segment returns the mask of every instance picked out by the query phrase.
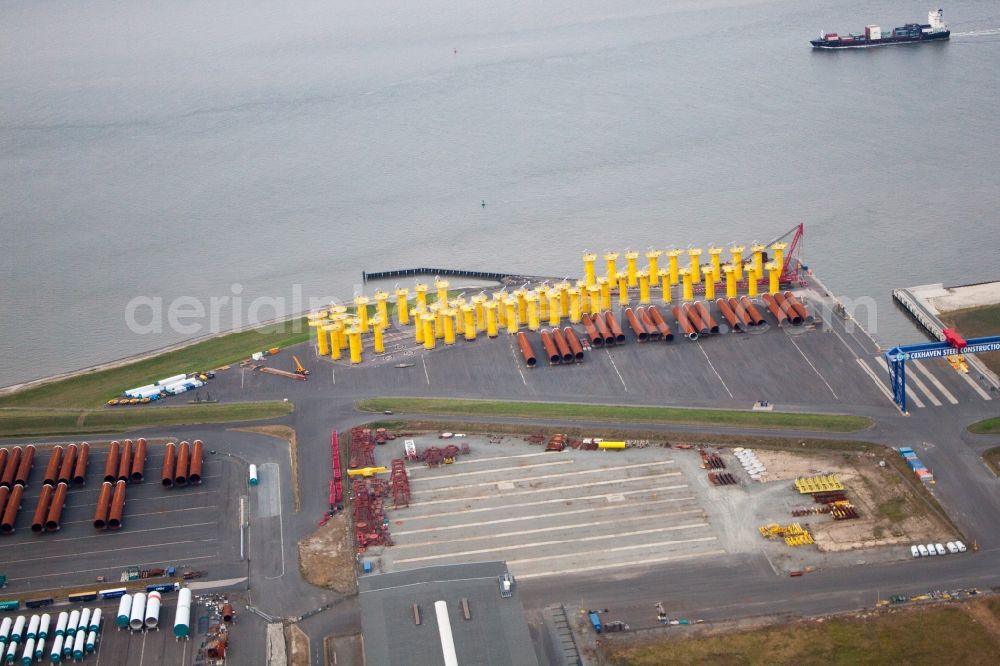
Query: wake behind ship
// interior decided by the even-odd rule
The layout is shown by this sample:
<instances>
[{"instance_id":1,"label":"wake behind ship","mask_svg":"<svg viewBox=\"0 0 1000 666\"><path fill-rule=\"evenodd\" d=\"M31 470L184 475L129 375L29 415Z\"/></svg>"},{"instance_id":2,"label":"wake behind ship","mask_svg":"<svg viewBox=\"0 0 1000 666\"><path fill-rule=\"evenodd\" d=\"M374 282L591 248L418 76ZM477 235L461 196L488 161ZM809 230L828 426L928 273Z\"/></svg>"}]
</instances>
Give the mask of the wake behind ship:
<instances>
[{"instance_id":1,"label":"wake behind ship","mask_svg":"<svg viewBox=\"0 0 1000 666\"><path fill-rule=\"evenodd\" d=\"M813 48L824 49L858 48L939 41L944 41L950 39L950 31L943 19L943 11L940 9L928 11L928 24L911 23L894 29L890 32L883 33L878 25L867 25L863 35L850 34L843 36L833 33L822 33L820 38L810 42Z\"/></svg>"}]
</instances>

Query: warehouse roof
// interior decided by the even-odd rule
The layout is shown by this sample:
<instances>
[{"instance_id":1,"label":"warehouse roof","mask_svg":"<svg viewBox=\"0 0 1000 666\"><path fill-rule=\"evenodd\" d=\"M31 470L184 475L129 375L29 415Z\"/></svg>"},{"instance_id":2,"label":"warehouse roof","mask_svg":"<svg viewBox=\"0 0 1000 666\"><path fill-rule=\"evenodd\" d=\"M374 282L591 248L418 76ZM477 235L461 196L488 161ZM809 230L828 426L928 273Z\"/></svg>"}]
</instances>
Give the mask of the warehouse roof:
<instances>
[{"instance_id":1,"label":"warehouse roof","mask_svg":"<svg viewBox=\"0 0 1000 666\"><path fill-rule=\"evenodd\" d=\"M460 664L488 664L492 666L538 666L516 587L511 598L500 598L498 577L507 572L505 562L497 561L470 564L437 566L407 571L363 576L359 581L366 663L385 665L440 666L444 661L440 631L433 604L439 600L447 603L455 651ZM463 598L468 600L471 619L465 620L460 603ZM421 625L414 623L413 604L420 608Z\"/></svg>"}]
</instances>

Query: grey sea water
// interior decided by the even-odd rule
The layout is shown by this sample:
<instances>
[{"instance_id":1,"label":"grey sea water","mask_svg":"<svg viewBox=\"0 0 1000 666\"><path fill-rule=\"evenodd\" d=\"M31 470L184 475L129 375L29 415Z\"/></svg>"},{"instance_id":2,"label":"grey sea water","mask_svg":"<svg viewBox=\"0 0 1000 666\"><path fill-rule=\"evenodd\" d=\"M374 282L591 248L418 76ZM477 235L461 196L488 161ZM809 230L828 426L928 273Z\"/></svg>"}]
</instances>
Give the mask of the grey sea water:
<instances>
[{"instance_id":1,"label":"grey sea water","mask_svg":"<svg viewBox=\"0 0 1000 666\"><path fill-rule=\"evenodd\" d=\"M579 275L581 251L767 240L805 221L805 259L833 291L851 298L871 296L878 305L876 336L885 343L915 341L921 334L891 304L891 288L930 282L964 283L995 279L1000 179L996 153L1000 142L1000 35L961 35L1000 27L1000 5L964 0L943 7L955 35L949 44L813 53L807 41L823 29L844 32L924 20L931 6L910 2L718 0L426 2L81 2L53 1L0 3L0 331L0 386L176 343L181 333L135 335L125 326L125 305L136 296L206 299L231 295L236 282L246 303L261 295L290 298L297 283L305 296L351 297L362 270L428 265L562 275Z\"/></svg>"}]
</instances>

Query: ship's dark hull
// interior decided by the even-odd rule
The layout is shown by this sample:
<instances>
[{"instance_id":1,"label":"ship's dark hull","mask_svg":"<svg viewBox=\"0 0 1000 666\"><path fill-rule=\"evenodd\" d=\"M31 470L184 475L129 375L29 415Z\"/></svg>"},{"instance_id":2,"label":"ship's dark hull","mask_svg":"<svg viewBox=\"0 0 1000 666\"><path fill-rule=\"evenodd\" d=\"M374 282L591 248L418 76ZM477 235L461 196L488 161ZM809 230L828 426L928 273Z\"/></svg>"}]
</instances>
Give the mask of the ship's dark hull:
<instances>
[{"instance_id":1,"label":"ship's dark hull","mask_svg":"<svg viewBox=\"0 0 1000 666\"><path fill-rule=\"evenodd\" d=\"M936 33L928 34L917 37L890 37L877 40L868 40L862 37L847 41L842 39L834 40L811 40L812 48L825 49L872 48L872 47L945 41L950 39L950 30Z\"/></svg>"}]
</instances>

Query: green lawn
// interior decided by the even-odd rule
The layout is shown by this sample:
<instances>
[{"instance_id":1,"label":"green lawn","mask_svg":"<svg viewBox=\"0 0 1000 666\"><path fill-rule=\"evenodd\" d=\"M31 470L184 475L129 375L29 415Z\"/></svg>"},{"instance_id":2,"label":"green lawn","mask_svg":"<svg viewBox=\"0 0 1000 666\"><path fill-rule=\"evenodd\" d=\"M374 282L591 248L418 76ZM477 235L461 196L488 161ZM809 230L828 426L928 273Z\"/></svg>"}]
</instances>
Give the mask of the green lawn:
<instances>
[{"instance_id":1,"label":"green lawn","mask_svg":"<svg viewBox=\"0 0 1000 666\"><path fill-rule=\"evenodd\" d=\"M93 410L0 409L0 437L59 435L66 435L90 433L119 433L141 427L213 423L267 419L289 414L293 409L292 403L274 402L210 404L170 407L129 407Z\"/></svg>"},{"instance_id":2,"label":"green lawn","mask_svg":"<svg viewBox=\"0 0 1000 666\"><path fill-rule=\"evenodd\" d=\"M787 664L795 666L877 664L994 664L1000 662L1000 644L991 631L975 621L964 609L965 603L929 608L911 608L864 618L832 618L821 623L799 622L757 630L685 639L677 638L646 642L630 647L615 640L604 649L608 663L618 666L729 664L772 666Z\"/></svg>"},{"instance_id":3,"label":"green lawn","mask_svg":"<svg viewBox=\"0 0 1000 666\"><path fill-rule=\"evenodd\" d=\"M378 412L389 410L405 413L468 416L493 416L527 418L566 419L629 422L697 424L758 428L767 428L846 432L862 430L871 424L869 417L797 413L757 412L726 410L692 409L667 407L600 405L565 403L544 403L501 401L412 398L375 398L356 403L359 410Z\"/></svg>"},{"instance_id":4,"label":"green lawn","mask_svg":"<svg viewBox=\"0 0 1000 666\"><path fill-rule=\"evenodd\" d=\"M124 390L147 384L167 376L216 368L247 358L254 352L274 347L282 348L309 340L309 332L305 317L262 328L218 337L117 368L92 372L0 397L0 407L91 408L100 407L109 399L120 395ZM288 370L293 369L290 356L286 359Z\"/></svg>"},{"instance_id":5,"label":"green lawn","mask_svg":"<svg viewBox=\"0 0 1000 666\"><path fill-rule=\"evenodd\" d=\"M996 434L1000 433L1000 417L994 417L974 423L968 427L969 431L976 434Z\"/></svg>"}]
</instances>

